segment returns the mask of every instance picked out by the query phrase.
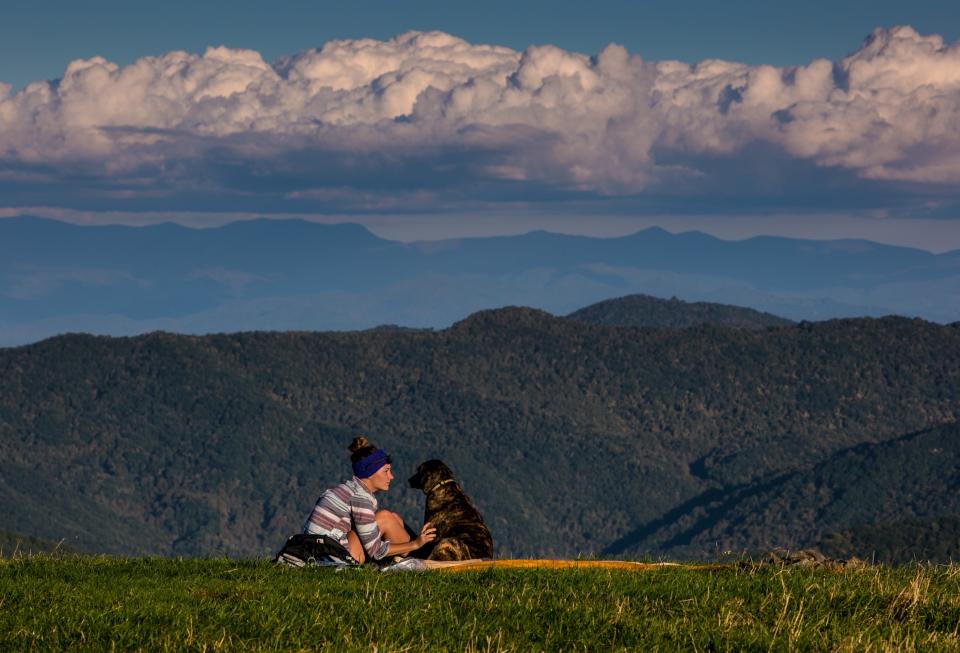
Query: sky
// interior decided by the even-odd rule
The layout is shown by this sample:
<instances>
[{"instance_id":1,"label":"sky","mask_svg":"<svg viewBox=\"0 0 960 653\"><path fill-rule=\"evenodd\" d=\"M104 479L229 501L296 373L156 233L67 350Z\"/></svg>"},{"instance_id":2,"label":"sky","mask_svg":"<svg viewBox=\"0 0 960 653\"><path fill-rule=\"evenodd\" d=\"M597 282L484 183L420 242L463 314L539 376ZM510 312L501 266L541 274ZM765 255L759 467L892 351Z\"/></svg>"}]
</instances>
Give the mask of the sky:
<instances>
[{"instance_id":1,"label":"sky","mask_svg":"<svg viewBox=\"0 0 960 653\"><path fill-rule=\"evenodd\" d=\"M0 218L29 213L84 223L142 224L170 220L201 227L258 216L361 222L384 236L407 240L522 232L531 228L612 236L656 224L673 231L696 229L731 239L766 234L816 238L862 238L938 251L960 248L960 7L954 2L709 2L475 3L423 2L147 3L102 1L29 3L5 1L0 24Z\"/></svg>"}]
</instances>

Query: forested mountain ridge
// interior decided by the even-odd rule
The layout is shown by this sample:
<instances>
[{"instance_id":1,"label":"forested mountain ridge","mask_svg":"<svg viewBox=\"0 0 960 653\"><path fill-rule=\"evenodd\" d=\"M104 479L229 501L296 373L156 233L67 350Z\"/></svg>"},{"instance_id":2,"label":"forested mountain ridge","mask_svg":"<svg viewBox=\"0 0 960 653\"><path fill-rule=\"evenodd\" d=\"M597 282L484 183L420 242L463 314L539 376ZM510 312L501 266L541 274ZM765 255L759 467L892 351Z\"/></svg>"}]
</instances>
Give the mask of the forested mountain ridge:
<instances>
[{"instance_id":1,"label":"forested mountain ridge","mask_svg":"<svg viewBox=\"0 0 960 653\"><path fill-rule=\"evenodd\" d=\"M836 549L844 537L850 541L877 529L862 527L905 522L906 516L928 519L960 515L960 423L955 422L879 443L863 443L835 453L815 465L722 489L712 488L674 512L673 519L640 529L609 548L609 554L663 548L695 555L710 549L764 551L786 542L827 540ZM898 538L902 544L912 538L908 533ZM858 556L872 555L876 551L860 550Z\"/></svg>"},{"instance_id":2,"label":"forested mountain ridge","mask_svg":"<svg viewBox=\"0 0 960 653\"><path fill-rule=\"evenodd\" d=\"M903 564L928 561L953 562L960 560L960 517L952 515L931 517L904 519L888 522L860 524L826 536L817 546L827 555L833 557L861 556L867 560L889 564Z\"/></svg>"},{"instance_id":3,"label":"forested mountain ridge","mask_svg":"<svg viewBox=\"0 0 960 653\"><path fill-rule=\"evenodd\" d=\"M568 314L567 318L586 323L613 326L629 326L655 328L684 328L709 324L750 329L789 326L795 323L784 318L747 308L707 302L686 302L675 298L663 299L641 294L635 294L596 303Z\"/></svg>"},{"instance_id":4,"label":"forested mountain ridge","mask_svg":"<svg viewBox=\"0 0 960 653\"><path fill-rule=\"evenodd\" d=\"M584 325L528 308L479 312L442 332L378 330L346 333L248 333L194 337L157 333L131 338L67 336L0 352L0 501L8 530L66 543L75 549L130 553L263 555L274 551L286 535L298 530L319 491L349 474L345 447L351 436L363 432L394 455L397 480L381 503L419 522L423 498L405 487L405 479L420 460L436 456L447 460L489 521L499 555L566 555L601 552L711 490L720 492L802 472L853 446L895 440L960 418L960 328L901 318L840 320L755 331L710 326L662 330ZM819 533L799 528L783 546L812 544ZM733 533L730 547L755 541L753 532ZM657 541L646 552L671 553ZM854 525L837 519L836 529Z\"/></svg>"},{"instance_id":5,"label":"forested mountain ridge","mask_svg":"<svg viewBox=\"0 0 960 653\"><path fill-rule=\"evenodd\" d=\"M8 558L18 556L26 556L38 554L65 553L71 553L70 549L64 546L63 542L53 542L0 530L0 558Z\"/></svg>"}]
</instances>

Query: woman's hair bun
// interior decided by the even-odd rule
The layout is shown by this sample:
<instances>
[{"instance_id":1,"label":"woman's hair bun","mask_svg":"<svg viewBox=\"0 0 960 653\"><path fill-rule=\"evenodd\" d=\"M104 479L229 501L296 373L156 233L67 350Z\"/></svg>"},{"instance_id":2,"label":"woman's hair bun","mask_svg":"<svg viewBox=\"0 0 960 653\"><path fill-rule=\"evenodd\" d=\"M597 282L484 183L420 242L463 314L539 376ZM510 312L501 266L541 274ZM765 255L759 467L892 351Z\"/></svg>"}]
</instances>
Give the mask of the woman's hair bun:
<instances>
[{"instance_id":1,"label":"woman's hair bun","mask_svg":"<svg viewBox=\"0 0 960 653\"><path fill-rule=\"evenodd\" d=\"M355 453L362 449L373 447L366 437L362 436L357 436L359 437L354 438L348 448L351 453Z\"/></svg>"}]
</instances>

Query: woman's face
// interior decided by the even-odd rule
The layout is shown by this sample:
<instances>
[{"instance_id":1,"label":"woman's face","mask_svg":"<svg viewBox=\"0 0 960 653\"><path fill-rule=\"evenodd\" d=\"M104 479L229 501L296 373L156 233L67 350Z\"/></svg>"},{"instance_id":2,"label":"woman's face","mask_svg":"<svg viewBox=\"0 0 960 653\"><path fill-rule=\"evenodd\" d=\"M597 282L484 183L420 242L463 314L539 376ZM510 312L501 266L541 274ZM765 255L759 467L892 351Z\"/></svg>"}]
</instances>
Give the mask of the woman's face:
<instances>
[{"instance_id":1,"label":"woman's face","mask_svg":"<svg viewBox=\"0 0 960 653\"><path fill-rule=\"evenodd\" d=\"M381 491L387 491L394 477L390 464L386 464L376 472L366 479L372 492Z\"/></svg>"}]
</instances>

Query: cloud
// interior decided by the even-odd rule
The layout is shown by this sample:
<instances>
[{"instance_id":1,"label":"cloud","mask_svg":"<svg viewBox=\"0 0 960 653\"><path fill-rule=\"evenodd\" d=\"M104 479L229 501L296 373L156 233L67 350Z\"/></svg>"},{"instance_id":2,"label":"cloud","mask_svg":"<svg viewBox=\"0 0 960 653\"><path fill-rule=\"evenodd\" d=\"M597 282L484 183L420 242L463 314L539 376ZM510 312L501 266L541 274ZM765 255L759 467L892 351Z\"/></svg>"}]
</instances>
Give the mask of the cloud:
<instances>
[{"instance_id":1,"label":"cloud","mask_svg":"<svg viewBox=\"0 0 960 653\"><path fill-rule=\"evenodd\" d=\"M824 173L853 195L897 183L897 192L952 197L960 172L960 46L898 26L874 31L857 51L840 61L816 60L804 66L783 68L710 60L694 63L645 61L614 44L592 57L544 44L520 52L504 47L470 44L449 34L408 32L387 41L344 39L267 64L258 52L215 47L199 55L176 51L119 66L99 57L71 62L59 81L33 83L15 94L0 84L0 190L23 204L118 203L134 208L203 208L204 203L266 210L283 204L294 211L323 205L338 210L391 211L408 202L418 205L575 198L715 196L776 196L781 185L793 185L795 194L823 193Z\"/></svg>"}]
</instances>

